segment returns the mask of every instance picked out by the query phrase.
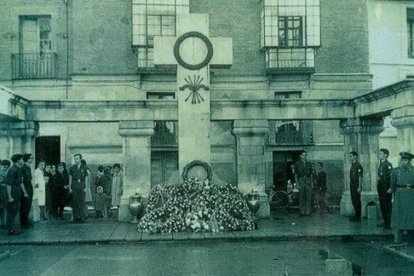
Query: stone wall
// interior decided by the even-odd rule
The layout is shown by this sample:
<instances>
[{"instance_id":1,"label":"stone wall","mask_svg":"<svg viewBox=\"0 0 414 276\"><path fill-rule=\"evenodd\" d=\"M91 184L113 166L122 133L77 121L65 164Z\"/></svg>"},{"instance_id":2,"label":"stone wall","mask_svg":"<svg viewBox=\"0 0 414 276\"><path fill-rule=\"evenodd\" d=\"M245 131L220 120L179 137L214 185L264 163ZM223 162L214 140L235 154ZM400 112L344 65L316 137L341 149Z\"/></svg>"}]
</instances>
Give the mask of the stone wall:
<instances>
[{"instance_id":1,"label":"stone wall","mask_svg":"<svg viewBox=\"0 0 414 276\"><path fill-rule=\"evenodd\" d=\"M100 0L76 1L69 0L69 32L68 36L71 53L69 52L70 74L135 74L137 67L136 57L131 48L131 0L101 1ZM367 6L366 1L352 0L347 1L337 0L321 0L321 47L317 50L315 66L317 73L365 73L369 72ZM190 6L190 13L210 13L210 35L215 36L233 36L234 51L233 56L234 64L230 70L213 70L218 75L265 75L265 58L260 46L260 14L262 6L260 2L247 0L218 0L212 1L192 0ZM0 80L10 79L10 54L18 52L19 31L18 26L18 15L37 14L52 14L52 49L58 53L59 77L64 79L66 71L66 6L63 1L53 1L3 0L0 15L0 36L2 40L0 47Z\"/></svg>"},{"instance_id":2,"label":"stone wall","mask_svg":"<svg viewBox=\"0 0 414 276\"><path fill-rule=\"evenodd\" d=\"M400 1L378 0L368 0L369 36L370 64L370 71L373 75L373 88L375 89L389 85L404 79L409 75L413 75L414 71L413 67L414 63L414 59L408 57L407 51L408 39L406 27L407 17L407 8L414 9L414 3L408 1L404 3Z\"/></svg>"},{"instance_id":3,"label":"stone wall","mask_svg":"<svg viewBox=\"0 0 414 276\"><path fill-rule=\"evenodd\" d=\"M353 0L320 0L321 11L321 46L317 51L316 55L315 68L317 73L369 73L369 67L368 27L367 10L367 1Z\"/></svg>"},{"instance_id":4,"label":"stone wall","mask_svg":"<svg viewBox=\"0 0 414 276\"><path fill-rule=\"evenodd\" d=\"M12 76L11 54L19 53L19 16L24 15L51 15L51 31L52 51L57 53L59 61L58 60L57 77L63 79L64 79L66 74L66 68L67 38L65 37L66 31L66 10L64 1L30 0L1 0L0 19L0 81L10 80Z\"/></svg>"},{"instance_id":5,"label":"stone wall","mask_svg":"<svg viewBox=\"0 0 414 276\"><path fill-rule=\"evenodd\" d=\"M213 178L216 183L226 182L233 183L237 183L236 171L236 150L235 137L231 134L233 122L229 121L212 121L210 127L211 134L211 165L213 173Z\"/></svg>"},{"instance_id":6,"label":"stone wall","mask_svg":"<svg viewBox=\"0 0 414 276\"><path fill-rule=\"evenodd\" d=\"M74 53L73 60L73 74L136 74L137 62L132 51L132 29L131 25L132 5L130 0L112 0L108 1L94 0L86 1L73 1L73 49Z\"/></svg>"}]
</instances>

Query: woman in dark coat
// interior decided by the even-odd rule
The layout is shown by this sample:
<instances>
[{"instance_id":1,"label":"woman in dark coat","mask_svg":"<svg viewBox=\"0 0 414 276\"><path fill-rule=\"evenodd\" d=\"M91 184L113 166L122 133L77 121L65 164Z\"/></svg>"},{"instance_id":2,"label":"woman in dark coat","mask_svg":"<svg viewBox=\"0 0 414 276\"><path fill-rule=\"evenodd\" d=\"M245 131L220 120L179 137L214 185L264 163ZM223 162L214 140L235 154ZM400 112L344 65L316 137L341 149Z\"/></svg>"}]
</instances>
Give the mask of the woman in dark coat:
<instances>
[{"instance_id":1,"label":"woman in dark coat","mask_svg":"<svg viewBox=\"0 0 414 276\"><path fill-rule=\"evenodd\" d=\"M54 198L54 208L57 212L57 218L59 219L63 219L63 213L69 188L68 184L68 180L64 173L64 165L60 162L57 167L57 172L55 177L54 188L54 192L53 190L54 195L53 200Z\"/></svg>"}]
</instances>

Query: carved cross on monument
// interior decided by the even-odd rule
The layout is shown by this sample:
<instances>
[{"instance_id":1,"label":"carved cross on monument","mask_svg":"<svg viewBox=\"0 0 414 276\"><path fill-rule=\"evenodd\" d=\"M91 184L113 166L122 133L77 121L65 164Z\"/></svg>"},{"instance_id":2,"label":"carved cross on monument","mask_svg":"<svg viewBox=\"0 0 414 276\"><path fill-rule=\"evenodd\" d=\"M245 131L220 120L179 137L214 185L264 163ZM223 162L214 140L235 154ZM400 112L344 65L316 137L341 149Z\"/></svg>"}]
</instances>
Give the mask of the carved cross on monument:
<instances>
[{"instance_id":1,"label":"carved cross on monument","mask_svg":"<svg viewBox=\"0 0 414 276\"><path fill-rule=\"evenodd\" d=\"M181 173L185 165L194 160L201 160L210 164L210 71L210 67L225 68L232 66L232 38L216 37L209 38L209 18L208 14L177 14L176 29L177 37L166 37L158 36L154 38L154 65L177 65L177 97L178 103L179 165L179 172Z\"/></svg>"}]
</instances>

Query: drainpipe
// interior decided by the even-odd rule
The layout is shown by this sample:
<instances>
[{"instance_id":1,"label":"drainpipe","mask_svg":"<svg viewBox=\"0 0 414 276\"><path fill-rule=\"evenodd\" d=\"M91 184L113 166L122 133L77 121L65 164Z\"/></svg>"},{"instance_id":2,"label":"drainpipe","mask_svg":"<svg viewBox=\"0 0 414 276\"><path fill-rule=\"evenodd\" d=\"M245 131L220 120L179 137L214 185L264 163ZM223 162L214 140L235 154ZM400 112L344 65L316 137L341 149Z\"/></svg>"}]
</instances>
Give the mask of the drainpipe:
<instances>
[{"instance_id":1,"label":"drainpipe","mask_svg":"<svg viewBox=\"0 0 414 276\"><path fill-rule=\"evenodd\" d=\"M68 94L69 70L69 20L69 5L68 1L70 0L63 0L64 3L66 7L66 68L65 85L66 99L68 99Z\"/></svg>"}]
</instances>

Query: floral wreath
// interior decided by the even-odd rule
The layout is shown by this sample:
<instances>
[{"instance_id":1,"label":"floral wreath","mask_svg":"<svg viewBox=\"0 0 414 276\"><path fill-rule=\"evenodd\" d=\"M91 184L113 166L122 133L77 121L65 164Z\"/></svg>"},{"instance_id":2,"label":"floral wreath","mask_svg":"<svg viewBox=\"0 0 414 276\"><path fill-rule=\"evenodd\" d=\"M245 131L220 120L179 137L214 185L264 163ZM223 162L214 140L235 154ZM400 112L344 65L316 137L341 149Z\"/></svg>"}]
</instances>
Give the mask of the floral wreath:
<instances>
[{"instance_id":1,"label":"floral wreath","mask_svg":"<svg viewBox=\"0 0 414 276\"><path fill-rule=\"evenodd\" d=\"M194 160L186 165L183 170L182 175L182 177L184 181L188 180L188 173L191 168L198 166L203 167L207 174L207 178L210 182L212 179L212 171L210 166L205 162L198 160Z\"/></svg>"}]
</instances>

